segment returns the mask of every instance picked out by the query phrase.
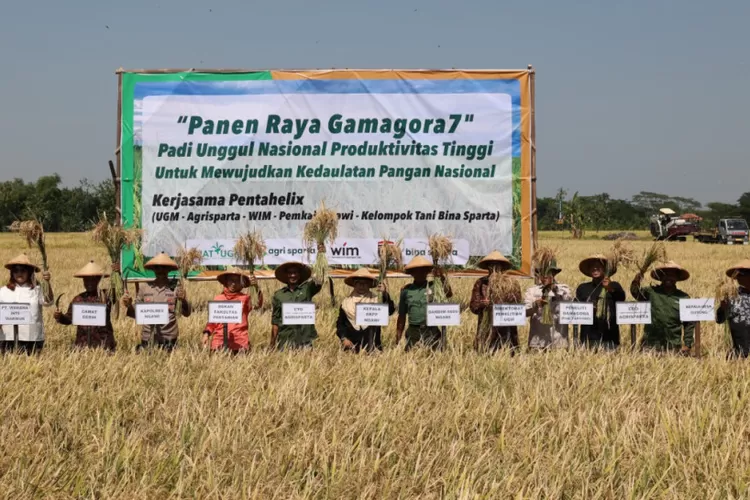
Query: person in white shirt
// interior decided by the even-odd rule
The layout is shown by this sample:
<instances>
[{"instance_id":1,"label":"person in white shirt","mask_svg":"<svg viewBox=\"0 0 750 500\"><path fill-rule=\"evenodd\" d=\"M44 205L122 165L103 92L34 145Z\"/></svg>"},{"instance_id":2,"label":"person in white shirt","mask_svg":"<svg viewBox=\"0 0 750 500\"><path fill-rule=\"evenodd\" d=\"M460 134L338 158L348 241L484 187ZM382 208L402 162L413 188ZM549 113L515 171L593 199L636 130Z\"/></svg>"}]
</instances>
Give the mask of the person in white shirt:
<instances>
[{"instance_id":1,"label":"person in white shirt","mask_svg":"<svg viewBox=\"0 0 750 500\"><path fill-rule=\"evenodd\" d=\"M42 287L36 282L35 273L39 273L41 269L32 263L24 253L9 261L4 267L10 271L10 277L8 283L0 289L0 303L26 303L31 304L31 323L27 325L18 325L17 349L28 354L41 352L44 344L44 332L42 306L50 306L53 302L53 293L51 285L47 287L47 293L43 294ZM0 338L0 351L5 352L13 351L16 347L14 335L14 325L2 325L2 338ZM41 278L49 284L50 276L49 272L44 272Z\"/></svg>"},{"instance_id":2,"label":"person in white shirt","mask_svg":"<svg viewBox=\"0 0 750 500\"><path fill-rule=\"evenodd\" d=\"M557 283L555 277L562 271L553 260L551 265L544 269L536 267L535 272L538 284L528 289L525 295L525 302L527 314L530 318L529 341L529 348L533 350L568 348L568 325L560 325L559 320L559 305L561 301L573 301L573 294L569 287L564 284Z\"/></svg>"}]
</instances>

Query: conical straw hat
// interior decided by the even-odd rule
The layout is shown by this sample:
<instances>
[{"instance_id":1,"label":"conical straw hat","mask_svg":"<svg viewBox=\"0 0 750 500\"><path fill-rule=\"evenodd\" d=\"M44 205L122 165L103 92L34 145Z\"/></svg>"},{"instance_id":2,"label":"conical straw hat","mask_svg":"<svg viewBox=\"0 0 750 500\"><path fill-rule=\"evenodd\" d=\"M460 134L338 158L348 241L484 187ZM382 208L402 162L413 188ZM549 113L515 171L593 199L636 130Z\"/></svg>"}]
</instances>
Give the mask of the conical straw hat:
<instances>
[{"instance_id":1,"label":"conical straw hat","mask_svg":"<svg viewBox=\"0 0 750 500\"><path fill-rule=\"evenodd\" d=\"M276 279L288 285L288 272L291 267L298 267L300 270L300 283L304 282L310 278L312 274L311 268L302 262L292 261L283 264L277 267L274 272Z\"/></svg>"},{"instance_id":2,"label":"conical straw hat","mask_svg":"<svg viewBox=\"0 0 750 500\"><path fill-rule=\"evenodd\" d=\"M677 277L676 281L684 281L689 279L690 275L688 271L673 261L668 262L657 266L651 273L652 278L659 281L663 281L664 275L667 272L672 271L677 273Z\"/></svg>"},{"instance_id":3,"label":"conical straw hat","mask_svg":"<svg viewBox=\"0 0 750 500\"><path fill-rule=\"evenodd\" d=\"M217 279L222 285L226 286L225 280L230 276L240 276L241 278L242 288L247 288L250 284L250 277L244 271L240 270L231 270L231 269L223 272L218 275Z\"/></svg>"},{"instance_id":4,"label":"conical straw hat","mask_svg":"<svg viewBox=\"0 0 750 500\"><path fill-rule=\"evenodd\" d=\"M355 280L366 279L371 281L370 288L376 287L377 283L378 277L370 273L368 269L364 268L360 268L349 276L344 280L345 284L353 288Z\"/></svg>"},{"instance_id":5,"label":"conical straw hat","mask_svg":"<svg viewBox=\"0 0 750 500\"><path fill-rule=\"evenodd\" d=\"M742 272L746 273L750 273L750 259L746 259L738 263L733 266L726 271L727 276L734 279L738 273Z\"/></svg>"},{"instance_id":6,"label":"conical straw hat","mask_svg":"<svg viewBox=\"0 0 750 500\"><path fill-rule=\"evenodd\" d=\"M591 266L596 263L600 263L604 267L606 267L608 261L607 257L601 254L595 254L581 261L579 265L579 269L581 273L591 278ZM614 275L616 273L616 269L612 271L611 275Z\"/></svg>"},{"instance_id":7,"label":"conical straw hat","mask_svg":"<svg viewBox=\"0 0 750 500\"><path fill-rule=\"evenodd\" d=\"M404 268L404 272L407 274L413 274L413 270L421 268L428 268L432 269L434 267L432 263L423 256L415 256Z\"/></svg>"},{"instance_id":8,"label":"conical straw hat","mask_svg":"<svg viewBox=\"0 0 750 500\"><path fill-rule=\"evenodd\" d=\"M5 268L9 270L14 266L18 265L25 266L32 269L36 272L40 272L42 270L30 261L28 257L24 252L14 258L6 264L5 263Z\"/></svg>"},{"instance_id":9,"label":"conical straw hat","mask_svg":"<svg viewBox=\"0 0 750 500\"><path fill-rule=\"evenodd\" d=\"M151 269L158 266L167 267L172 269L177 270L179 267L175 261L168 255L164 252L162 252L157 255L144 264L144 269Z\"/></svg>"},{"instance_id":10,"label":"conical straw hat","mask_svg":"<svg viewBox=\"0 0 750 500\"><path fill-rule=\"evenodd\" d=\"M503 271L510 269L512 267L512 263L503 255L498 251L493 251L481 260L476 266L482 269L488 269L491 264L500 264Z\"/></svg>"},{"instance_id":11,"label":"conical straw hat","mask_svg":"<svg viewBox=\"0 0 750 500\"><path fill-rule=\"evenodd\" d=\"M75 272L74 277L78 278L91 277L103 277L108 275L105 271L92 260L88 263L76 273Z\"/></svg>"}]
</instances>

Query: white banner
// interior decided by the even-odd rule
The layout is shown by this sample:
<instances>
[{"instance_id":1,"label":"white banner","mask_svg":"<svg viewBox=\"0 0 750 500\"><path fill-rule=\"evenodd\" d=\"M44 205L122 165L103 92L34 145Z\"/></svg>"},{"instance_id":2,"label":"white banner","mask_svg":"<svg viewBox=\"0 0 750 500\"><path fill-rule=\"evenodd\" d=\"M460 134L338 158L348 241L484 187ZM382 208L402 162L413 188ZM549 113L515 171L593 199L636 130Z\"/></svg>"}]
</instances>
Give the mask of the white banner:
<instances>
[{"instance_id":1,"label":"white banner","mask_svg":"<svg viewBox=\"0 0 750 500\"><path fill-rule=\"evenodd\" d=\"M165 302L161 303L138 303L134 304L136 316L136 324L141 325L158 325L163 326L169 324L169 304Z\"/></svg>"},{"instance_id":2,"label":"white banner","mask_svg":"<svg viewBox=\"0 0 750 500\"><path fill-rule=\"evenodd\" d=\"M72 306L72 321L73 325L82 326L105 326L107 321L106 306L105 304L86 303L74 303Z\"/></svg>"},{"instance_id":3,"label":"white banner","mask_svg":"<svg viewBox=\"0 0 750 500\"><path fill-rule=\"evenodd\" d=\"M524 326L526 323L526 309L524 304L495 304L493 307L493 326Z\"/></svg>"},{"instance_id":4,"label":"white banner","mask_svg":"<svg viewBox=\"0 0 750 500\"><path fill-rule=\"evenodd\" d=\"M594 309L592 303L580 302L561 302L559 305L559 323L563 325L594 325Z\"/></svg>"},{"instance_id":5,"label":"white banner","mask_svg":"<svg viewBox=\"0 0 750 500\"><path fill-rule=\"evenodd\" d=\"M31 323L31 305L28 303L0 303L0 325L27 325Z\"/></svg>"},{"instance_id":6,"label":"white banner","mask_svg":"<svg viewBox=\"0 0 750 500\"><path fill-rule=\"evenodd\" d=\"M680 320L686 322L715 321L714 300L713 298L697 298L695 299L680 299L679 303L680 313Z\"/></svg>"},{"instance_id":7,"label":"white banner","mask_svg":"<svg viewBox=\"0 0 750 500\"><path fill-rule=\"evenodd\" d=\"M282 303L282 325L315 325L315 314L316 312L314 303Z\"/></svg>"},{"instance_id":8,"label":"white banner","mask_svg":"<svg viewBox=\"0 0 750 500\"><path fill-rule=\"evenodd\" d=\"M412 88L408 91L281 93L270 91L268 82L208 82L192 95L147 95L135 100L142 140L142 191L141 206L144 253L151 256L163 250L173 253L186 242L199 239L205 245L257 228L270 240L299 239L303 227L323 200L339 214L339 231L342 241L376 240L384 235L412 240L434 233L450 234L463 239L454 263L464 263L469 249L473 255L484 255L495 249L509 256L513 250L513 192L514 120L514 106L511 94L492 90L442 93ZM373 255L361 247L361 258L338 263L362 263ZM284 254L272 257L285 261L295 257Z\"/></svg>"},{"instance_id":9,"label":"white banner","mask_svg":"<svg viewBox=\"0 0 750 500\"><path fill-rule=\"evenodd\" d=\"M650 302L616 302L616 317L618 325L626 325L651 324L651 306Z\"/></svg>"},{"instance_id":10,"label":"white banner","mask_svg":"<svg viewBox=\"0 0 750 500\"><path fill-rule=\"evenodd\" d=\"M458 304L427 304L426 319L427 326L460 326L460 308Z\"/></svg>"},{"instance_id":11,"label":"white banner","mask_svg":"<svg viewBox=\"0 0 750 500\"><path fill-rule=\"evenodd\" d=\"M388 326L389 322L388 304L356 303L355 321L357 326Z\"/></svg>"},{"instance_id":12,"label":"white banner","mask_svg":"<svg viewBox=\"0 0 750 500\"><path fill-rule=\"evenodd\" d=\"M243 319L243 306L241 301L208 301L208 309L209 323L230 324L241 324Z\"/></svg>"}]
</instances>

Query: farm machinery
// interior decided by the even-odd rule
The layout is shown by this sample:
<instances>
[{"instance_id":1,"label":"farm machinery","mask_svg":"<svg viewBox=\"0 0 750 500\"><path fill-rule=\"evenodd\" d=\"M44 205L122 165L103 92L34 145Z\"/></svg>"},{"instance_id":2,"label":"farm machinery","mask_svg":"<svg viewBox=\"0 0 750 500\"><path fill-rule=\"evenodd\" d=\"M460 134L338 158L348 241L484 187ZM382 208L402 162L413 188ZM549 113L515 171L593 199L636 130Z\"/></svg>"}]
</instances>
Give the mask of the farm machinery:
<instances>
[{"instance_id":1,"label":"farm machinery","mask_svg":"<svg viewBox=\"0 0 750 500\"><path fill-rule=\"evenodd\" d=\"M702 218L692 214L678 216L672 209L666 208L661 208L658 214L652 216L650 222L650 231L653 237L657 240L686 241L688 236L700 232L700 228L699 224Z\"/></svg>"}]
</instances>

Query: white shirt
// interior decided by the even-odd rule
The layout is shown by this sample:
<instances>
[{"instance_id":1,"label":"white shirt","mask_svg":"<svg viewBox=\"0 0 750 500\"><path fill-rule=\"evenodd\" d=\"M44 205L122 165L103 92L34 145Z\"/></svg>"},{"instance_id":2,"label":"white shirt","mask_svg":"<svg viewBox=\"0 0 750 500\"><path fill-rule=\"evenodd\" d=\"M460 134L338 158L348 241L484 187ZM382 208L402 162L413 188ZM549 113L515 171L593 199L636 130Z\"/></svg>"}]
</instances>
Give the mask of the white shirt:
<instances>
[{"instance_id":1,"label":"white shirt","mask_svg":"<svg viewBox=\"0 0 750 500\"><path fill-rule=\"evenodd\" d=\"M566 348L568 344L568 325L559 325L559 302L573 300L573 295L569 287L563 284L557 284L557 293L550 290L547 299L550 303L553 319L553 323L549 325L543 323L543 310L534 308L535 301L543 298L543 288L540 284L527 289L525 296L526 311L531 311L529 335L529 348Z\"/></svg>"},{"instance_id":2,"label":"white shirt","mask_svg":"<svg viewBox=\"0 0 750 500\"><path fill-rule=\"evenodd\" d=\"M50 306L51 302L45 304L41 285L36 285L33 289L27 286L16 286L15 290L11 290L5 286L0 289L0 303L27 303L31 304L31 325L18 325L18 341L29 342L44 341L44 335L42 306ZM14 341L13 326L9 325L3 325L1 340L10 341Z\"/></svg>"}]
</instances>

